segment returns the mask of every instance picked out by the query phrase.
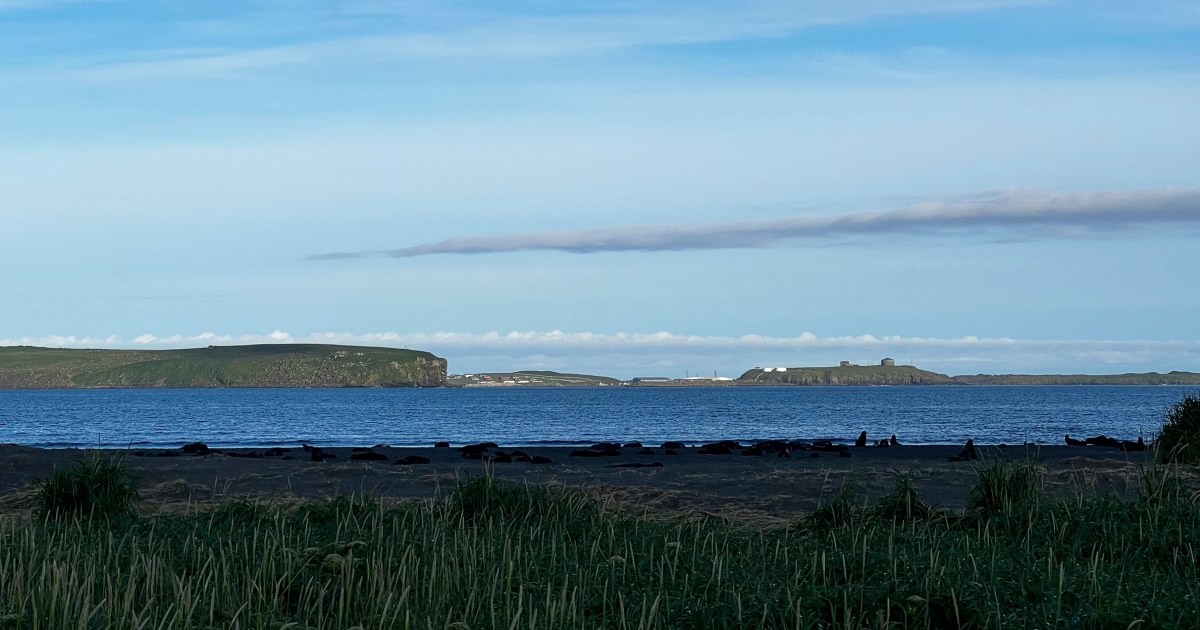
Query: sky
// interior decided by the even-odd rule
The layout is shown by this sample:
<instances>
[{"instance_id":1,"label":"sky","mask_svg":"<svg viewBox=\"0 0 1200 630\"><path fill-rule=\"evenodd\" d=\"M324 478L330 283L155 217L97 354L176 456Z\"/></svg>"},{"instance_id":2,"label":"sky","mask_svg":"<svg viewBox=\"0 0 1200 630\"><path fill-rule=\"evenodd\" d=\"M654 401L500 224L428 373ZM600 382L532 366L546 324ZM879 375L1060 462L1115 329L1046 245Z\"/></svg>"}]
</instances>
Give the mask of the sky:
<instances>
[{"instance_id":1,"label":"sky","mask_svg":"<svg viewBox=\"0 0 1200 630\"><path fill-rule=\"evenodd\" d=\"M448 358L451 373L540 369L634 376L737 375L751 367L875 363L884 356L949 374L1200 370L1200 5L1186 1L846 0L508 2L0 0L0 345L154 349L242 343L321 342L418 348Z\"/></svg>"}]
</instances>

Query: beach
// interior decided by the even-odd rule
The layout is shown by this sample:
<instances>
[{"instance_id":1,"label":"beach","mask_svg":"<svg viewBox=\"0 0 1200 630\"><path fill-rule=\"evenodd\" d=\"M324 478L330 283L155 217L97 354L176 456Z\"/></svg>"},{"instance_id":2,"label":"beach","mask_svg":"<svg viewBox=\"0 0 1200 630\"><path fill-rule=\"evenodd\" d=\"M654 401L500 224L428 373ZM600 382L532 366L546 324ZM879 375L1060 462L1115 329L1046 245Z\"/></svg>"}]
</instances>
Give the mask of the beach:
<instances>
[{"instance_id":1,"label":"beach","mask_svg":"<svg viewBox=\"0 0 1200 630\"><path fill-rule=\"evenodd\" d=\"M962 445L872 446L847 448L848 457L835 452L793 452L790 457L742 455L740 449L726 455L700 454L696 447L681 448L670 456L658 445L619 449L619 455L584 457L570 455L580 448L550 447L491 448L489 454L521 452L550 459L550 463L498 462L462 458L459 447L369 448L384 458L378 461L352 461L355 450L348 447L323 448L332 458L317 462L299 445L280 445L285 451L255 459L253 449L217 449L204 455L186 454L179 450L46 449L0 444L0 513L21 512L31 507L35 480L51 478L55 471L94 456L118 458L138 475L142 509L147 514L172 512L184 507L232 501L285 502L353 495L392 501L430 500L447 497L459 483L486 474L517 482L579 489L617 507L654 517L675 518L717 517L742 522L770 524L792 520L809 513L842 491L865 503L891 491L897 472L909 476L921 497L935 508L963 509L979 469L1004 461L1034 461L1039 467L1045 494L1062 499L1114 496L1128 499L1141 493L1140 469L1154 464L1149 452L1123 452L1115 448L1053 445L977 445L978 461L949 461L962 450ZM429 463L395 464L398 459L411 457L428 458ZM1194 475L1180 472L1188 485L1195 487Z\"/></svg>"}]
</instances>

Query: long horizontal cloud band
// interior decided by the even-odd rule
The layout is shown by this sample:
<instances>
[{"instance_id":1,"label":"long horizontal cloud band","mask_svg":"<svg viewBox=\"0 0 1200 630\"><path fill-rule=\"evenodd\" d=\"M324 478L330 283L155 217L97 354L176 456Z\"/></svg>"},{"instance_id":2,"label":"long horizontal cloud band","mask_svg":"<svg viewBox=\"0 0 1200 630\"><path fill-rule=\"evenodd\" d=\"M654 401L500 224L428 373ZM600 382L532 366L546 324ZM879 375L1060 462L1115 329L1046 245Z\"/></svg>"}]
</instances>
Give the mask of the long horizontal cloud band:
<instances>
[{"instance_id":1,"label":"long horizontal cloud band","mask_svg":"<svg viewBox=\"0 0 1200 630\"><path fill-rule=\"evenodd\" d=\"M473 333L445 332L404 334L393 332L367 333L321 332L295 336L285 331L278 330L265 334L229 335L209 332L193 335L158 336L148 333L128 340L116 336L86 337L54 335L42 337L0 338L0 346L27 345L61 347L186 347L214 344L315 343L371 345L428 349L453 349L556 352L595 351L635 352L641 349L651 351L678 350L699 351L714 350L899 349L1003 350L1027 348L1075 350L1172 350L1200 355L1200 340L1035 340L998 337L974 337L940 338L868 335L821 337L806 332L792 337L756 335L725 336L685 335L668 332L640 333L611 333L548 331L525 331Z\"/></svg>"},{"instance_id":2,"label":"long horizontal cloud band","mask_svg":"<svg viewBox=\"0 0 1200 630\"><path fill-rule=\"evenodd\" d=\"M550 250L577 253L629 251L661 251L766 247L788 239L887 234L905 234L1005 230L1022 237L1066 237L1108 232L1127 227L1160 224L1200 224L1200 189L1158 189L1148 190L1057 193L1042 191L1016 190L974 195L961 200L927 202L899 209L821 216L805 216L774 220L702 224L667 225L451 238L438 242L391 250L367 252L336 252L309 256L316 260L384 256L402 258L438 254L482 254L537 250Z\"/></svg>"}]
</instances>

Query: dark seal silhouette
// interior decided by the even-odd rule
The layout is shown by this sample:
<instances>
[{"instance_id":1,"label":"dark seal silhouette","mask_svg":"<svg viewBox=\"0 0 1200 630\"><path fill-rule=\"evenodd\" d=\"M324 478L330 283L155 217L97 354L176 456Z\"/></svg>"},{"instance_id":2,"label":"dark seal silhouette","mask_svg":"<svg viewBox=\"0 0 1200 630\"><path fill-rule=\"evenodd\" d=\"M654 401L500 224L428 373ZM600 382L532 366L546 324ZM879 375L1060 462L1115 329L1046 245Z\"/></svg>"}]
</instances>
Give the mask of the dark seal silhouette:
<instances>
[{"instance_id":1,"label":"dark seal silhouette","mask_svg":"<svg viewBox=\"0 0 1200 630\"><path fill-rule=\"evenodd\" d=\"M574 450L569 453L569 456L574 457L601 457L620 456L620 451L615 449L602 449L604 450L590 449L584 449Z\"/></svg>"},{"instance_id":2,"label":"dark seal silhouette","mask_svg":"<svg viewBox=\"0 0 1200 630\"><path fill-rule=\"evenodd\" d=\"M964 446L956 456L950 458L950 461L968 461L978 459L978 454L972 438L968 438Z\"/></svg>"},{"instance_id":3,"label":"dark seal silhouette","mask_svg":"<svg viewBox=\"0 0 1200 630\"><path fill-rule=\"evenodd\" d=\"M867 431L862 431L856 440L854 445L857 447L865 447L867 443Z\"/></svg>"},{"instance_id":4,"label":"dark seal silhouette","mask_svg":"<svg viewBox=\"0 0 1200 630\"><path fill-rule=\"evenodd\" d=\"M186 454L205 455L209 454L210 450L206 443L199 442L182 445L182 452Z\"/></svg>"},{"instance_id":5,"label":"dark seal silhouette","mask_svg":"<svg viewBox=\"0 0 1200 630\"><path fill-rule=\"evenodd\" d=\"M1120 446L1120 450L1126 452L1141 452L1147 449L1142 437L1139 436L1136 441L1121 441Z\"/></svg>"}]
</instances>

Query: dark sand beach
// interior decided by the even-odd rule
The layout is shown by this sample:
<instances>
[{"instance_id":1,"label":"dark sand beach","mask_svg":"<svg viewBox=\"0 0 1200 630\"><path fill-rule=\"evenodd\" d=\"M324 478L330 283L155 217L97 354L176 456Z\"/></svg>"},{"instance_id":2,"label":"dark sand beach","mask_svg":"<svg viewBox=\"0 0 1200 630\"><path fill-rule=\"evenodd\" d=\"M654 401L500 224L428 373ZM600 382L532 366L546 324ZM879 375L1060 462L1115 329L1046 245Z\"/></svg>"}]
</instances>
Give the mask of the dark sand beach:
<instances>
[{"instance_id":1,"label":"dark sand beach","mask_svg":"<svg viewBox=\"0 0 1200 630\"><path fill-rule=\"evenodd\" d=\"M846 487L866 502L891 489L894 471L910 475L921 496L935 508L963 508L979 467L1001 461L1029 459L1039 464L1046 494L1065 499L1080 496L1136 496L1141 490L1140 468L1153 464L1150 454L1099 447L978 445L979 461L951 461L962 445L935 445L849 448L850 454L796 452L789 458L768 454L761 456L699 454L697 448L679 449L675 456L654 445L649 455L636 448L622 448L618 457L572 457L573 447L502 447L491 450L548 457L552 464L492 463L462 458L458 448L374 448L386 461L351 461L351 448L325 448L337 458L314 462L299 445L286 445L287 454L252 459L231 455L251 453L251 449L226 449L205 455L160 456L163 451L103 450L101 456L120 458L139 475L143 509L150 513L176 510L183 506L235 500L288 501L354 494L390 500L425 500L446 496L459 482L491 471L497 478L578 488L625 509L666 517L713 516L734 520L768 523L793 519L810 511ZM81 449L46 449L0 444L0 512L21 512L30 506L36 482L97 452ZM396 466L393 461L413 455L429 458L429 463ZM616 467L627 464L651 464L662 462L662 467Z\"/></svg>"}]
</instances>

